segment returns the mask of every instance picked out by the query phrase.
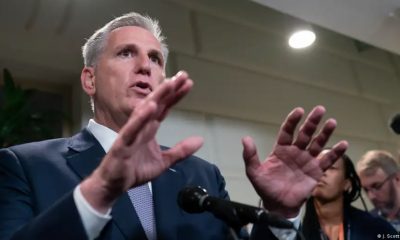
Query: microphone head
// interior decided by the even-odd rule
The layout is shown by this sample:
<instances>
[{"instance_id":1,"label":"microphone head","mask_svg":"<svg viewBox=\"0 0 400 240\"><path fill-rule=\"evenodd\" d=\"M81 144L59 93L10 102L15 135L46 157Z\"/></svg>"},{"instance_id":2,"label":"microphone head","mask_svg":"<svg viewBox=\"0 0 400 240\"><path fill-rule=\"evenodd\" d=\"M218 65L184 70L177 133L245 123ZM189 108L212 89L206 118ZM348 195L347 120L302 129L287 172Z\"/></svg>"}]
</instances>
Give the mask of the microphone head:
<instances>
[{"instance_id":1,"label":"microphone head","mask_svg":"<svg viewBox=\"0 0 400 240\"><path fill-rule=\"evenodd\" d=\"M204 197L208 195L206 190L198 186L199 187L186 187L181 190L178 194L178 196L177 201L179 206L184 210L189 213L200 213L205 211L201 205L201 202Z\"/></svg>"},{"instance_id":2,"label":"microphone head","mask_svg":"<svg viewBox=\"0 0 400 240\"><path fill-rule=\"evenodd\" d=\"M397 134L400 134L400 113L396 114L396 115L392 117L390 124L391 129Z\"/></svg>"}]
</instances>

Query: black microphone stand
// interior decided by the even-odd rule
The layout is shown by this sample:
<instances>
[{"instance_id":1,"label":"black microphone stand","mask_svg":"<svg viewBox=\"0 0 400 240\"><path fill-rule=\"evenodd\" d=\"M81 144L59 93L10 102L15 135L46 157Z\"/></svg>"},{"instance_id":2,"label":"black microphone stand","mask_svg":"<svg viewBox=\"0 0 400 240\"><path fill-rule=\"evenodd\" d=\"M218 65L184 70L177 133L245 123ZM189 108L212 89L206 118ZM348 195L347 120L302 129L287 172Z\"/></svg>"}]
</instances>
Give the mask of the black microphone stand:
<instances>
[{"instance_id":1,"label":"black microphone stand","mask_svg":"<svg viewBox=\"0 0 400 240\"><path fill-rule=\"evenodd\" d=\"M275 214L269 213L268 214L262 209L239 203L213 197L208 195L206 190L200 187L189 187L182 189L178 196L178 205L186 211L190 213L200 213L206 210L212 212L214 216L226 222L229 227L230 225L230 232L233 239L240 239L237 234L246 225L250 223L260 224L266 227L270 225L275 227L293 229L298 233L301 239L303 239L302 234L294 227L292 223Z\"/></svg>"},{"instance_id":2,"label":"black microphone stand","mask_svg":"<svg viewBox=\"0 0 400 240\"><path fill-rule=\"evenodd\" d=\"M238 235L235 230L231 227L229 229L230 235L232 238L232 240L240 240L242 239L238 237Z\"/></svg>"}]
</instances>

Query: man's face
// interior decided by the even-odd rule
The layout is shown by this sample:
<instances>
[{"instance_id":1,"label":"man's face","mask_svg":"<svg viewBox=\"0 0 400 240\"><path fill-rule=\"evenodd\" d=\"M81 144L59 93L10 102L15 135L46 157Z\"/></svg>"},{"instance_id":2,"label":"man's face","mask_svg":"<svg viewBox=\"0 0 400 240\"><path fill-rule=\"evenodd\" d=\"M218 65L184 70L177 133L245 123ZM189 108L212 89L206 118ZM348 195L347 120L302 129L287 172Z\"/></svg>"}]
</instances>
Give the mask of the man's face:
<instances>
[{"instance_id":1,"label":"man's face","mask_svg":"<svg viewBox=\"0 0 400 240\"><path fill-rule=\"evenodd\" d=\"M363 188L367 194L369 198L375 207L385 213L389 210L393 209L397 200L395 184L392 177L387 175L380 167L374 172L368 174L364 172L360 173L359 175L361 182Z\"/></svg>"},{"instance_id":2,"label":"man's face","mask_svg":"<svg viewBox=\"0 0 400 240\"><path fill-rule=\"evenodd\" d=\"M91 80L94 87L92 91L85 90L93 99L95 107L95 120L108 127L117 131L124 125L135 107L141 101L157 87L162 82L165 77L164 66L164 60L162 55L160 42L148 31L143 28L132 26L118 28L112 31L105 41L105 45L97 60L95 68L86 68L93 74Z\"/></svg>"}]
</instances>

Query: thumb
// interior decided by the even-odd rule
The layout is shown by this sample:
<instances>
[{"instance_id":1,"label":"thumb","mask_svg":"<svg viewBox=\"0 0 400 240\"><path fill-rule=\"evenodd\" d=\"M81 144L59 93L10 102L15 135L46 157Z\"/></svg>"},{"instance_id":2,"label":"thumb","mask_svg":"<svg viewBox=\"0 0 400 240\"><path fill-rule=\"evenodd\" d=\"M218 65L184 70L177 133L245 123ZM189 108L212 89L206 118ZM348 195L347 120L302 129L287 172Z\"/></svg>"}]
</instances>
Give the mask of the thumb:
<instances>
[{"instance_id":1,"label":"thumb","mask_svg":"<svg viewBox=\"0 0 400 240\"><path fill-rule=\"evenodd\" d=\"M187 157L193 154L198 150L200 149L203 144L203 138L201 137L190 137L186 139L185 139L178 143L173 147L167 150L163 151L163 158L171 165L180 160L182 160Z\"/></svg>"},{"instance_id":2,"label":"thumb","mask_svg":"<svg viewBox=\"0 0 400 240\"><path fill-rule=\"evenodd\" d=\"M243 150L243 157L246 169L246 172L249 177L253 175L253 174L260 165L259 156L258 158L257 149L252 138L247 136L247 137L242 138Z\"/></svg>"}]
</instances>

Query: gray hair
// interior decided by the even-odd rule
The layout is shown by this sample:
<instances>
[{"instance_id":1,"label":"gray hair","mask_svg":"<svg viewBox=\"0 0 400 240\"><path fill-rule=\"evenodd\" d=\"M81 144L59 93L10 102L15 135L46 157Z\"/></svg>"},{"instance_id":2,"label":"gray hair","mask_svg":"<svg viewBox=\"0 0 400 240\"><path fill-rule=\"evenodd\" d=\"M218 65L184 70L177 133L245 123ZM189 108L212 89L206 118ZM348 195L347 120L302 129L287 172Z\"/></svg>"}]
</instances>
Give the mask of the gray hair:
<instances>
[{"instance_id":1,"label":"gray hair","mask_svg":"<svg viewBox=\"0 0 400 240\"><path fill-rule=\"evenodd\" d=\"M387 176L391 175L399 171L400 169L399 164L391 153L388 152L383 150L371 150L367 152L366 152L357 163L357 171L360 173L365 173L366 175L370 175L374 174L380 167L387 175Z\"/></svg>"},{"instance_id":2,"label":"gray hair","mask_svg":"<svg viewBox=\"0 0 400 240\"><path fill-rule=\"evenodd\" d=\"M161 49L164 60L164 68L166 63L168 55L168 49L167 45L165 41L166 38L162 35L161 29L157 20L153 19L148 16L144 16L138 13L134 12L130 12L114 19L95 32L85 43L82 48L82 54L85 67L95 67L97 61L99 56L103 50L106 40L110 32L118 28L128 26L135 26L143 28L147 30L153 34L155 38L159 41L161 45Z\"/></svg>"}]
</instances>

